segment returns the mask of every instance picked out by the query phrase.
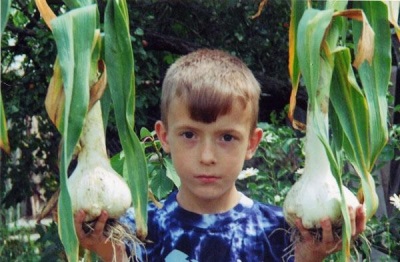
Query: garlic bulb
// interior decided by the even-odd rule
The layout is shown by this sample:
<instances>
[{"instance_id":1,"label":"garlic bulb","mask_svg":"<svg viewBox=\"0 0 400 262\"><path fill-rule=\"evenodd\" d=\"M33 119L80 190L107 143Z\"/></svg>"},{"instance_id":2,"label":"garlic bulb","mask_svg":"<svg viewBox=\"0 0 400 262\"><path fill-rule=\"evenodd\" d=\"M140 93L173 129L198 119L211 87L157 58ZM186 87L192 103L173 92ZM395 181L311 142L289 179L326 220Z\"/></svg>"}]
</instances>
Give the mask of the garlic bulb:
<instances>
[{"instance_id":1,"label":"garlic bulb","mask_svg":"<svg viewBox=\"0 0 400 262\"><path fill-rule=\"evenodd\" d=\"M329 161L322 143L312 129L307 126L305 149L305 162L304 171L299 180L292 186L285 199L283 207L284 215L287 222L293 227L296 218L301 218L304 227L308 229L315 228L320 228L320 221L325 218L329 217L333 225L342 225L341 204L341 198L338 185L334 177L331 172ZM355 209L359 204L358 200L350 190L343 186L343 190L347 204Z\"/></svg>"},{"instance_id":2,"label":"garlic bulb","mask_svg":"<svg viewBox=\"0 0 400 262\"><path fill-rule=\"evenodd\" d=\"M78 163L73 173L69 178L67 183L72 203L72 209L74 213L82 209L87 213L86 221L91 221L95 219L100 215L102 210L108 211L109 218L119 218L130 206L132 201L130 190L125 181L119 174L114 171L109 162L106 150L104 130L103 125L100 102L96 102L93 107L88 113L80 139L81 147L78 157Z\"/></svg>"}]
</instances>

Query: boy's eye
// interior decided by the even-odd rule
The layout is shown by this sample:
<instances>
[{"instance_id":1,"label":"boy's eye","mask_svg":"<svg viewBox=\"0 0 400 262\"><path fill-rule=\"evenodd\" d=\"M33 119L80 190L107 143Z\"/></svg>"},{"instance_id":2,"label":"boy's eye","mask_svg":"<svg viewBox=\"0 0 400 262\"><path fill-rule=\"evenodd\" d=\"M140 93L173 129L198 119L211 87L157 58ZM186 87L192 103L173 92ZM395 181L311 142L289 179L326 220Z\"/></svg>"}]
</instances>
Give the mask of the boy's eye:
<instances>
[{"instance_id":1,"label":"boy's eye","mask_svg":"<svg viewBox=\"0 0 400 262\"><path fill-rule=\"evenodd\" d=\"M182 135L184 137L188 139L190 139L194 138L194 133L190 131L185 131L187 132L183 132Z\"/></svg>"},{"instance_id":2,"label":"boy's eye","mask_svg":"<svg viewBox=\"0 0 400 262\"><path fill-rule=\"evenodd\" d=\"M233 140L235 138L231 135L229 134L225 134L222 136L222 140L226 142L229 142Z\"/></svg>"}]
</instances>

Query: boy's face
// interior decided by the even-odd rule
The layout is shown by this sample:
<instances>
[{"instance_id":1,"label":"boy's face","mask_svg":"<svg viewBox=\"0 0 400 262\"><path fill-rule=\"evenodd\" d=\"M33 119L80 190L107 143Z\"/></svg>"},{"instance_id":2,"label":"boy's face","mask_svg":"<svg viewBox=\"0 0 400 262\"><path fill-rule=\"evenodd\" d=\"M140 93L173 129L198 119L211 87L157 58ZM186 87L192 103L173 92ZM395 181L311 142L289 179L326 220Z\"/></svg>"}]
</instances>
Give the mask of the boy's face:
<instances>
[{"instance_id":1,"label":"boy's face","mask_svg":"<svg viewBox=\"0 0 400 262\"><path fill-rule=\"evenodd\" d=\"M236 194L235 182L243 166L244 160L252 157L259 143L262 136L262 130L258 128L250 133L250 120L251 112L249 105L244 110L236 100L230 113L222 116L219 116L215 122L209 123L199 122L191 119L186 104L178 99L172 101L168 114L168 131L161 122L156 122L156 131L165 151L171 153L173 163L182 183L179 194L183 195L192 201L220 201L225 202L224 198L228 198Z\"/></svg>"}]
</instances>

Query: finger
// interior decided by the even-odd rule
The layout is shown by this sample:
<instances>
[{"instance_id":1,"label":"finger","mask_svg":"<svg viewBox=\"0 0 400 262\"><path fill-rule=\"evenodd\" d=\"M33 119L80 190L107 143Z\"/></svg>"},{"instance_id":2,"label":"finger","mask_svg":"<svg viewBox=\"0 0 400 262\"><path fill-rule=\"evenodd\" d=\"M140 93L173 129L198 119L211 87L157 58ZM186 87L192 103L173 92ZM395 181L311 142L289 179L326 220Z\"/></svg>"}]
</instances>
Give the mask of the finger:
<instances>
[{"instance_id":1,"label":"finger","mask_svg":"<svg viewBox=\"0 0 400 262\"><path fill-rule=\"evenodd\" d=\"M350 219L351 231L351 236L354 237L356 233L356 213L355 215L356 211L353 207L349 206L348 209Z\"/></svg>"},{"instance_id":2,"label":"finger","mask_svg":"<svg viewBox=\"0 0 400 262\"><path fill-rule=\"evenodd\" d=\"M321 223L322 233L322 242L324 246L326 253L327 254L331 254L336 252L340 250L341 246L342 240L337 238L333 229L331 221L328 217L325 219L321 220L320 225Z\"/></svg>"},{"instance_id":3,"label":"finger","mask_svg":"<svg viewBox=\"0 0 400 262\"><path fill-rule=\"evenodd\" d=\"M366 228L366 217L365 206L363 205L359 205L356 210L356 233L357 235L363 232Z\"/></svg>"},{"instance_id":4,"label":"finger","mask_svg":"<svg viewBox=\"0 0 400 262\"><path fill-rule=\"evenodd\" d=\"M326 219L322 219L320 222L322 230L322 241L325 243L331 243L334 241L334 237L332 229L332 225L330 220L329 218L325 218Z\"/></svg>"},{"instance_id":5,"label":"finger","mask_svg":"<svg viewBox=\"0 0 400 262\"><path fill-rule=\"evenodd\" d=\"M96 222L95 227L94 225L93 235L100 236L102 235L108 218L108 215L106 211L102 211L97 221Z\"/></svg>"},{"instance_id":6,"label":"finger","mask_svg":"<svg viewBox=\"0 0 400 262\"><path fill-rule=\"evenodd\" d=\"M302 223L301 219L298 218L295 220L295 224L297 228L298 229L301 236L302 240L307 241L312 239L312 236L308 229L305 228Z\"/></svg>"},{"instance_id":7,"label":"finger","mask_svg":"<svg viewBox=\"0 0 400 262\"><path fill-rule=\"evenodd\" d=\"M82 210L80 210L75 214L74 218L74 222L75 230L77 234L78 239L82 239L85 234L85 233L82 227L82 223L84 223L86 217L86 213Z\"/></svg>"}]
</instances>

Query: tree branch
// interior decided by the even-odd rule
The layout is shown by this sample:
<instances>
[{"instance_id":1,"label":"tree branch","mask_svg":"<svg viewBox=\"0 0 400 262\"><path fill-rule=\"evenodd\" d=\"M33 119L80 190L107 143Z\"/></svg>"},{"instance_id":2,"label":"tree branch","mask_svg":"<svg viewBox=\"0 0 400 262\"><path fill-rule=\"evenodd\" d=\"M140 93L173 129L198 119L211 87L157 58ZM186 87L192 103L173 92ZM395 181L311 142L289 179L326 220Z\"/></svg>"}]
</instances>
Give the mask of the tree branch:
<instances>
[{"instance_id":1,"label":"tree branch","mask_svg":"<svg viewBox=\"0 0 400 262\"><path fill-rule=\"evenodd\" d=\"M36 34L34 30L30 29L17 27L10 23L7 23L6 28L6 30L8 30L12 32L14 34L25 37L26 36L36 36Z\"/></svg>"},{"instance_id":2,"label":"tree branch","mask_svg":"<svg viewBox=\"0 0 400 262\"><path fill-rule=\"evenodd\" d=\"M146 32L144 36L143 45L147 50L164 51L168 51L172 53L183 55L189 53L203 47L197 44L185 41L181 39L169 36L164 35L154 32Z\"/></svg>"}]
</instances>

